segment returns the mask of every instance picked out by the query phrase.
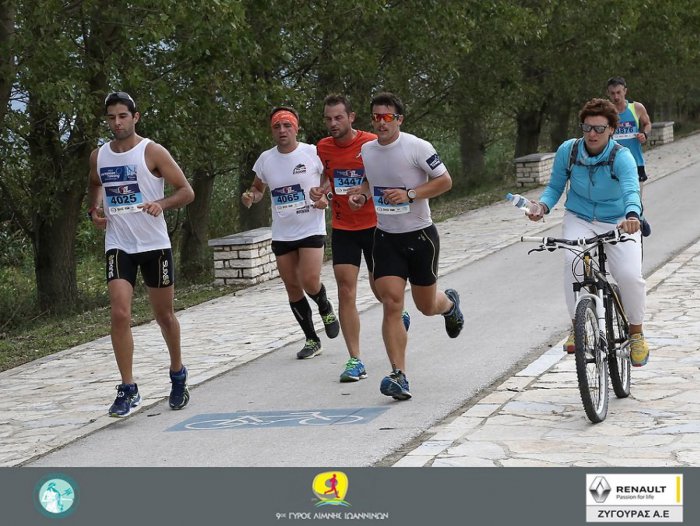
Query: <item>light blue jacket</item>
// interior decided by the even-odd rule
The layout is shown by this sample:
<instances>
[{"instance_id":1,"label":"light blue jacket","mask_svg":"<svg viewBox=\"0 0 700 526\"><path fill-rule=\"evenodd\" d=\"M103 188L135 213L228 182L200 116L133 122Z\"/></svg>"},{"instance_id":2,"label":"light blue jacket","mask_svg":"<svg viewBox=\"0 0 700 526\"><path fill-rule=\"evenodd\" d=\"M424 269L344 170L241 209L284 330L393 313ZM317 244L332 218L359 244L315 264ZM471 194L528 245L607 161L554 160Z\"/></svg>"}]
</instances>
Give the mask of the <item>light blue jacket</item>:
<instances>
[{"instance_id":1,"label":"light blue jacket","mask_svg":"<svg viewBox=\"0 0 700 526\"><path fill-rule=\"evenodd\" d=\"M641 217L642 211L637 165L630 151L623 147L616 154L613 171L615 178L611 176L610 166L605 164L616 142L611 139L607 146L599 155L592 157L587 153L583 140L579 143L577 162L571 168L570 184L565 203L565 209L588 221L594 220L609 223L616 223L629 215ZM571 139L564 142L557 150L550 180L540 199L550 210L555 206L565 189L568 178L567 171L571 149L576 139Z\"/></svg>"}]
</instances>

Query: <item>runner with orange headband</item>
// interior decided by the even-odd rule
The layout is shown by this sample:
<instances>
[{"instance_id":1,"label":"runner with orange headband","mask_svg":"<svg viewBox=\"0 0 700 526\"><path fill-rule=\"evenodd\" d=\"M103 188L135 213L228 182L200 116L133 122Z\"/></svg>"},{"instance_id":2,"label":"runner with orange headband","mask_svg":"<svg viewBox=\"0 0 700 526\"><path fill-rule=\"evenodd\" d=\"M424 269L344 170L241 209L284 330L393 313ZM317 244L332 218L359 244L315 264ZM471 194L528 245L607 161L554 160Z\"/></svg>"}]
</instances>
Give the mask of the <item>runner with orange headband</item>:
<instances>
[{"instance_id":1,"label":"runner with orange headband","mask_svg":"<svg viewBox=\"0 0 700 526\"><path fill-rule=\"evenodd\" d=\"M254 164L255 177L250 189L241 196L242 204L248 208L262 199L265 189L269 185L272 204L272 250L275 255L278 270L286 289L292 311L304 333L306 340L304 346L297 354L298 359L311 358L321 353L321 341L314 328L311 308L306 294L317 304L328 338L335 338L339 334L340 326L320 277L326 234L324 209L328 206L326 202L313 202L309 196L311 188L319 186L323 173L323 166L314 146L297 141L299 118L296 110L286 107L278 107L273 110L270 116L272 135L277 146L263 152Z\"/></svg>"}]
</instances>

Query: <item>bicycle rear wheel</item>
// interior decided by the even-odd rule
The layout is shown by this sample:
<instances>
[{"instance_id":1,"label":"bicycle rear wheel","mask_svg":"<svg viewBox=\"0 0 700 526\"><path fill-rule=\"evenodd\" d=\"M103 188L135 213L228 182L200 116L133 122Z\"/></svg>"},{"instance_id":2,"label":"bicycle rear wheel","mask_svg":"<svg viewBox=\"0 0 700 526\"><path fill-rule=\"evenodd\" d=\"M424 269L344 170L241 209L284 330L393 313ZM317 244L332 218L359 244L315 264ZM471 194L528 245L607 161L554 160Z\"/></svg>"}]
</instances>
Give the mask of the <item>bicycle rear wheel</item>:
<instances>
[{"instance_id":1,"label":"bicycle rear wheel","mask_svg":"<svg viewBox=\"0 0 700 526\"><path fill-rule=\"evenodd\" d=\"M574 330L575 338L575 360L579 389L583 406L586 414L590 421L594 423L602 422L607 416L609 392L608 391L606 349L603 348L603 344L600 334L595 305L592 299L584 298L578 303L575 316Z\"/></svg>"},{"instance_id":2,"label":"bicycle rear wheel","mask_svg":"<svg viewBox=\"0 0 700 526\"><path fill-rule=\"evenodd\" d=\"M624 398L630 396L631 386L631 364L629 354L629 329L627 321L620 307L620 294L619 287L615 284L611 284L614 293L618 301L611 297L607 311L608 321L607 334L610 351L608 355L609 371L611 382L615 395L619 398Z\"/></svg>"}]
</instances>

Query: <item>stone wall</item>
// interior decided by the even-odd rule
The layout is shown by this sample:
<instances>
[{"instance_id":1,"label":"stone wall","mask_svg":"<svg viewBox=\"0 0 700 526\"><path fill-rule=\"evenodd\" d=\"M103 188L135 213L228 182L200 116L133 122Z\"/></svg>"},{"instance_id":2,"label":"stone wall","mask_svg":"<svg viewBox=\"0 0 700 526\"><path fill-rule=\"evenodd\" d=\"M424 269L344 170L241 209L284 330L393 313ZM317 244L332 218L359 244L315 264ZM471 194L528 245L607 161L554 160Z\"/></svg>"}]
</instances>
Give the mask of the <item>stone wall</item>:
<instances>
[{"instance_id":1,"label":"stone wall","mask_svg":"<svg viewBox=\"0 0 700 526\"><path fill-rule=\"evenodd\" d=\"M553 165L555 153L536 153L517 158L514 161L516 173L516 183L518 187L545 185L549 182Z\"/></svg>"},{"instance_id":2,"label":"stone wall","mask_svg":"<svg viewBox=\"0 0 700 526\"><path fill-rule=\"evenodd\" d=\"M277 277L278 273L274 256L271 250L271 230L268 226L215 239L209 240L208 244L214 250L214 268L215 284L222 285L253 285Z\"/></svg>"},{"instance_id":3,"label":"stone wall","mask_svg":"<svg viewBox=\"0 0 700 526\"><path fill-rule=\"evenodd\" d=\"M652 130L648 140L650 146L655 146L673 142L674 138L673 127L675 122L671 121L664 122L656 122L652 123Z\"/></svg>"}]
</instances>

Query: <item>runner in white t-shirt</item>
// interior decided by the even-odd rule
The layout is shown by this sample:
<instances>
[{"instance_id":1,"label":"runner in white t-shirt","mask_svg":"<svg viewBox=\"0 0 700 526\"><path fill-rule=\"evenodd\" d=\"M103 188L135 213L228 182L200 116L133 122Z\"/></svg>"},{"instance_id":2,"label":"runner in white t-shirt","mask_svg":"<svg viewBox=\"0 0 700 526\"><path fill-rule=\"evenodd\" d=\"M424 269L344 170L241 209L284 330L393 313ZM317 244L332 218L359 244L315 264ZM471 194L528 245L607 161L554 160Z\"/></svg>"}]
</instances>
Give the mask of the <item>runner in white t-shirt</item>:
<instances>
[{"instance_id":1,"label":"runner in white t-shirt","mask_svg":"<svg viewBox=\"0 0 700 526\"><path fill-rule=\"evenodd\" d=\"M459 307L459 295L454 289L448 289L444 292L437 290L437 277L439 250L439 236L431 220L428 199L443 194L451 188L452 181L447 169L430 143L412 135L399 131L403 120L403 104L397 96L391 93L380 93L371 100L373 128L379 139L363 144L361 152L366 172L366 182L352 190L349 200L351 208L358 209L369 199L373 199L377 216L377 223L373 251L375 286L382 301L384 313L382 331L386 350L393 371L381 381L380 392L399 400L411 399L408 380L405 376L407 336L402 320L406 282L410 280L413 299L420 312L427 316L443 314L448 337L457 338L465 322Z\"/></svg>"},{"instance_id":2,"label":"runner in white t-shirt","mask_svg":"<svg viewBox=\"0 0 700 526\"><path fill-rule=\"evenodd\" d=\"M313 202L309 196L311 188L319 186L323 173L323 166L314 146L297 141L299 118L297 112L291 108L277 107L272 112L270 118L272 133L276 146L262 153L252 168L256 174L250 189L241 196L242 203L248 208L262 199L266 187L270 187L272 210L272 250L276 257L277 267L286 289L291 308L306 337L305 346L296 354L299 359L311 358L321 353L321 343L314 327L311 308L306 294L318 305L328 338L334 338L339 334L340 326L320 278L325 242L325 216L326 200Z\"/></svg>"}]
</instances>

